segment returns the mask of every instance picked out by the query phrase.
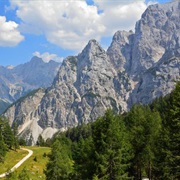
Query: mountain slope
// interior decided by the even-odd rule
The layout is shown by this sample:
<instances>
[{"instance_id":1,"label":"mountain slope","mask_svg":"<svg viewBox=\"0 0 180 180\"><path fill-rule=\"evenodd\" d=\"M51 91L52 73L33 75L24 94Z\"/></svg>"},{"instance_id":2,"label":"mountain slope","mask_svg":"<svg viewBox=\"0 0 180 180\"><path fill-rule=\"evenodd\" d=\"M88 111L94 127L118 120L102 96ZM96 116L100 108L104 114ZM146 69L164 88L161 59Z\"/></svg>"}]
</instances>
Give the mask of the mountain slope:
<instances>
[{"instance_id":1,"label":"mountain slope","mask_svg":"<svg viewBox=\"0 0 180 180\"><path fill-rule=\"evenodd\" d=\"M163 96L171 92L175 84L175 80L179 80L180 66L180 2L174 2L161 5L150 5L137 23L135 33L132 32L118 31L114 36L111 44L106 53L95 40L91 40L80 54L74 57L72 56L65 59L57 74L52 85L44 92L38 92L34 95L39 97L37 104L34 103L33 109L28 109L27 106L32 100L26 98L18 105L14 105L4 114L9 118L11 123L17 121L17 117L21 119L24 118L28 124L28 130L21 128L21 134L26 134L25 138L29 141L36 142L37 138L40 133L46 138L51 137L58 129L65 130L69 127L95 120L99 116L103 115L107 108L112 108L117 112L127 111L134 103L142 103L146 104L150 102L156 97ZM24 127L22 122L19 127Z\"/></svg>"},{"instance_id":2,"label":"mountain slope","mask_svg":"<svg viewBox=\"0 0 180 180\"><path fill-rule=\"evenodd\" d=\"M30 62L24 63L26 64L19 65L13 68L6 67L0 66L0 88L1 86L0 93L0 99L8 104L10 104L34 89L36 89L42 87L46 88L50 86L51 85L56 74L59 68L59 64L54 61L50 61L49 63L46 63L41 59L37 57L33 57ZM5 103L1 103L4 108L0 109L0 113L7 107Z\"/></svg>"}]
</instances>

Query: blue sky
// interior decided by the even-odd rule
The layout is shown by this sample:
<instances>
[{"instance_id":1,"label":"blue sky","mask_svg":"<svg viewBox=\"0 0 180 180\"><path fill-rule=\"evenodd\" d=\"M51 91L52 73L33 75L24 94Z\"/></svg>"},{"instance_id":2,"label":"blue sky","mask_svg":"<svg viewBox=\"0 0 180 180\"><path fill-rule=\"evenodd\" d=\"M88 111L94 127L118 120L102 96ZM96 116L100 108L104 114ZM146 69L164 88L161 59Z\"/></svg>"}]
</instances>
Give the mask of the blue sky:
<instances>
[{"instance_id":1,"label":"blue sky","mask_svg":"<svg viewBox=\"0 0 180 180\"><path fill-rule=\"evenodd\" d=\"M165 3L171 0L156 0L158 1L139 0L64 0L0 0L0 65L6 66L11 65L16 66L16 65L28 62L34 55L41 57L47 62L51 59L58 61L62 61L66 57L70 55L75 55L81 52L81 51L90 39L97 39L105 49L109 46L113 35L117 30L134 30L135 23L140 17L149 4L156 2L159 3Z\"/></svg>"}]
</instances>

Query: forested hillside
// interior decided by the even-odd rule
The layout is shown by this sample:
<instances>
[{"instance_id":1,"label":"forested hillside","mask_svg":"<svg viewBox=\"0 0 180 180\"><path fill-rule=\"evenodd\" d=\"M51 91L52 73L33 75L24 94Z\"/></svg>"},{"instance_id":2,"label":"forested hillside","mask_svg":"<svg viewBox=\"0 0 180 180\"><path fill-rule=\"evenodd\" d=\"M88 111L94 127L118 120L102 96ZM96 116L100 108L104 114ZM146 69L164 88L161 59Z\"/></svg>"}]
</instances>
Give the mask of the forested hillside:
<instances>
[{"instance_id":1,"label":"forested hillside","mask_svg":"<svg viewBox=\"0 0 180 180\"><path fill-rule=\"evenodd\" d=\"M104 116L100 117L94 122L69 129L65 132L56 133L52 139L47 139L46 142L39 136L37 144L41 146L52 144L52 151L49 157L49 161L44 171L47 180L63 179L84 180L94 180L101 179L105 180L134 179L138 180L144 177L155 180L179 180L180 176L180 154L179 150L180 144L180 125L179 121L180 115L180 83L177 83L175 90L166 97L157 99L150 104L145 106L141 105L134 105L129 112L122 114L116 114L111 110L107 110ZM16 123L11 129L6 119L0 117L0 161L3 162L7 151L10 149L14 149L18 148L17 131Z\"/></svg>"},{"instance_id":2,"label":"forested hillside","mask_svg":"<svg viewBox=\"0 0 180 180\"><path fill-rule=\"evenodd\" d=\"M116 114L111 110L106 111L105 115L98 118L95 122L70 129L64 133L57 134L53 139L52 151L50 155L50 160L45 171L47 180L61 179L86 180L98 179L105 180L134 179L138 180L148 176L149 179L166 180L176 180L180 179L180 154L179 150L180 144L180 91L180 83L177 83L175 90L169 95L163 98L159 98L149 105L144 106L140 105L134 105L129 112L120 115Z\"/></svg>"}]
</instances>

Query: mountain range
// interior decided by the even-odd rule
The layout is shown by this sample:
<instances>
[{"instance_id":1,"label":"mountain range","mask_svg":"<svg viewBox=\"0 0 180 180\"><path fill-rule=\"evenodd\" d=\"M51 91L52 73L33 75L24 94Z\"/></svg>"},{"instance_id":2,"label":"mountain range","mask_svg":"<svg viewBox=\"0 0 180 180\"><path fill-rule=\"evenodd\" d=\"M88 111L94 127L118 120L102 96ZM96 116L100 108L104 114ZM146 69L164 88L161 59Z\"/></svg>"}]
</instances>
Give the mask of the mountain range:
<instances>
[{"instance_id":1,"label":"mountain range","mask_svg":"<svg viewBox=\"0 0 180 180\"><path fill-rule=\"evenodd\" d=\"M97 117L102 116L107 108L112 108L116 112L121 113L128 110L136 103L148 104L155 98L166 95L174 89L176 81L178 81L180 76L180 1L175 1L170 3L150 5L142 15L141 19L136 23L135 32L117 31L113 37L110 47L105 51L96 40L91 40L79 55L67 57L63 62L51 86L45 89L40 89L32 93L26 97L14 103L4 114L9 120L11 125L17 121L20 136L25 138L31 144L35 144L40 133L46 139L59 130L63 131L71 127L84 123L95 121Z\"/></svg>"},{"instance_id":2,"label":"mountain range","mask_svg":"<svg viewBox=\"0 0 180 180\"><path fill-rule=\"evenodd\" d=\"M10 66L6 67L0 66L0 114L4 111L7 106L14 102L21 97L25 95L29 92L33 90L42 87L40 88L45 88L50 87L52 83L55 76L59 68L60 64L52 60L47 63L45 63L42 59L37 57L33 57L30 61L24 64L19 65L15 67Z\"/></svg>"}]
</instances>

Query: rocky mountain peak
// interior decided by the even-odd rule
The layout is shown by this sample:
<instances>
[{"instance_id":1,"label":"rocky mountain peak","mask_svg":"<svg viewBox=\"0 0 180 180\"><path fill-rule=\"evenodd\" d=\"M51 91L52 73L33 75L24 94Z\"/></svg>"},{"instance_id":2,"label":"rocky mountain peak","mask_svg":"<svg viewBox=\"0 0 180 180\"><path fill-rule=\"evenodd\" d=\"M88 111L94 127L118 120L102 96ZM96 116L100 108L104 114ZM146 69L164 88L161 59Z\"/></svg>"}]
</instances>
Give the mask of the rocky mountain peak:
<instances>
[{"instance_id":1,"label":"rocky mountain peak","mask_svg":"<svg viewBox=\"0 0 180 180\"><path fill-rule=\"evenodd\" d=\"M114 67L117 71L122 71L120 72L127 70L125 71L130 71L131 55L132 48L132 44L134 36L134 34L132 31L126 32L128 31L117 31L114 36L111 44L107 51L107 55L108 55Z\"/></svg>"},{"instance_id":2,"label":"rocky mountain peak","mask_svg":"<svg viewBox=\"0 0 180 180\"><path fill-rule=\"evenodd\" d=\"M87 59L91 60L95 59L92 57L96 57L100 55L105 54L105 51L96 40L92 39L94 40L90 40L86 46L81 53L82 54L79 54L80 59Z\"/></svg>"},{"instance_id":3,"label":"rocky mountain peak","mask_svg":"<svg viewBox=\"0 0 180 180\"><path fill-rule=\"evenodd\" d=\"M45 61L41 60L43 59L36 56L33 56L30 61L29 63L35 64L42 63Z\"/></svg>"},{"instance_id":4,"label":"rocky mountain peak","mask_svg":"<svg viewBox=\"0 0 180 180\"><path fill-rule=\"evenodd\" d=\"M135 76L144 73L148 69L155 65L159 61L161 60L166 53L173 53L177 52L177 46L179 46L180 26L180 15L179 2L178 1L165 4L157 4L149 6L142 16L140 20L136 23L135 36L132 57L131 74Z\"/></svg>"},{"instance_id":5,"label":"rocky mountain peak","mask_svg":"<svg viewBox=\"0 0 180 180\"><path fill-rule=\"evenodd\" d=\"M0 88L1 86L0 93L0 106L5 102L11 103L15 101L22 96L26 95L28 92L41 87L47 87L51 85L56 74L59 68L60 64L54 61L47 63L45 63L42 59L37 57L33 57L30 61L24 64L19 65L12 68L0 66ZM6 103L0 111L1 114L5 109L7 107L7 103Z\"/></svg>"},{"instance_id":6,"label":"rocky mountain peak","mask_svg":"<svg viewBox=\"0 0 180 180\"><path fill-rule=\"evenodd\" d=\"M124 46L127 44L129 44L129 38L128 37L133 34L133 31L128 31L130 32L124 31L118 31L114 34L113 38L113 42L111 43L117 42L119 45Z\"/></svg>"}]
</instances>

